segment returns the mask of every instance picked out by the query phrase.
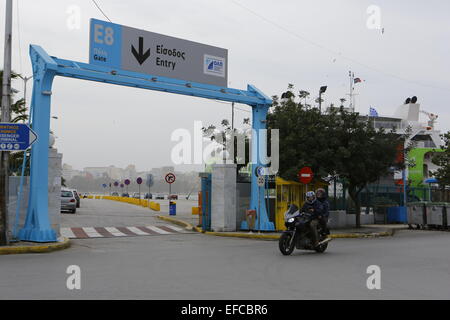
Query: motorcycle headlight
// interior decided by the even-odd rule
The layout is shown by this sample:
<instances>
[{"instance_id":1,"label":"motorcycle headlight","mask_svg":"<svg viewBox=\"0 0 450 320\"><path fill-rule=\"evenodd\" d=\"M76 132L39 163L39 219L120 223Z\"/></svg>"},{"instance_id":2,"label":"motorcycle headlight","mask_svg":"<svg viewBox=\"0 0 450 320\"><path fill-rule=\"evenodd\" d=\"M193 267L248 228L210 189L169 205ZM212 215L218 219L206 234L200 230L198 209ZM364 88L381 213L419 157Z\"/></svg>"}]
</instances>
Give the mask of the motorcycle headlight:
<instances>
[{"instance_id":1,"label":"motorcycle headlight","mask_svg":"<svg viewBox=\"0 0 450 320\"><path fill-rule=\"evenodd\" d=\"M295 219L294 218L290 218L286 221L289 223L295 222L294 221Z\"/></svg>"}]
</instances>

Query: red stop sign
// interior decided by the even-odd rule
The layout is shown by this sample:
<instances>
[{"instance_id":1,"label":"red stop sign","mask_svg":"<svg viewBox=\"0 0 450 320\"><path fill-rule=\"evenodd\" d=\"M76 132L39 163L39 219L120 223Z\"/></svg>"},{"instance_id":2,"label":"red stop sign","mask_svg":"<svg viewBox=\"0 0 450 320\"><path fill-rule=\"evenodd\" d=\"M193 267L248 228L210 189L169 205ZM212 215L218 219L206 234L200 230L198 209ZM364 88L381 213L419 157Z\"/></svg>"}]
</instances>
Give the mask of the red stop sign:
<instances>
[{"instance_id":1,"label":"red stop sign","mask_svg":"<svg viewBox=\"0 0 450 320\"><path fill-rule=\"evenodd\" d=\"M309 167L304 167L298 172L299 181L304 184L309 184L312 180L314 175L312 169Z\"/></svg>"}]
</instances>

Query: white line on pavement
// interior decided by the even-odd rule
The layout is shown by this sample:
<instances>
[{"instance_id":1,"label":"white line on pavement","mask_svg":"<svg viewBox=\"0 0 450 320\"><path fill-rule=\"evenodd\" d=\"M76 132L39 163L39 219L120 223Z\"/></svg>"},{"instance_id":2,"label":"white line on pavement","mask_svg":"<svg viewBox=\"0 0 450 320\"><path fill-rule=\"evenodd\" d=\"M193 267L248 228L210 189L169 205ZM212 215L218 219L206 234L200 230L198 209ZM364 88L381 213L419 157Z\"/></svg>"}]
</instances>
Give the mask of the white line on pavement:
<instances>
[{"instance_id":1,"label":"white line on pavement","mask_svg":"<svg viewBox=\"0 0 450 320\"><path fill-rule=\"evenodd\" d=\"M171 234L171 233L161 229L155 226L146 226L146 228L147 228L161 234Z\"/></svg>"},{"instance_id":2,"label":"white line on pavement","mask_svg":"<svg viewBox=\"0 0 450 320\"><path fill-rule=\"evenodd\" d=\"M149 233L143 231L135 227L125 227L129 230L134 233L138 235L149 235Z\"/></svg>"},{"instance_id":3,"label":"white line on pavement","mask_svg":"<svg viewBox=\"0 0 450 320\"><path fill-rule=\"evenodd\" d=\"M70 238L76 238L75 234L72 232L71 228L60 228L60 232L63 237Z\"/></svg>"},{"instance_id":4,"label":"white line on pavement","mask_svg":"<svg viewBox=\"0 0 450 320\"><path fill-rule=\"evenodd\" d=\"M103 237L103 235L102 235L96 231L93 227L84 227L82 228L85 233L90 237L96 238L99 237Z\"/></svg>"},{"instance_id":5,"label":"white line on pavement","mask_svg":"<svg viewBox=\"0 0 450 320\"><path fill-rule=\"evenodd\" d=\"M185 232L185 230L181 228L175 226L169 225L164 225L164 226L173 230L177 232Z\"/></svg>"},{"instance_id":6,"label":"white line on pavement","mask_svg":"<svg viewBox=\"0 0 450 320\"><path fill-rule=\"evenodd\" d=\"M121 232L117 229L114 227L106 227L104 228L114 236L127 236L127 235Z\"/></svg>"}]
</instances>

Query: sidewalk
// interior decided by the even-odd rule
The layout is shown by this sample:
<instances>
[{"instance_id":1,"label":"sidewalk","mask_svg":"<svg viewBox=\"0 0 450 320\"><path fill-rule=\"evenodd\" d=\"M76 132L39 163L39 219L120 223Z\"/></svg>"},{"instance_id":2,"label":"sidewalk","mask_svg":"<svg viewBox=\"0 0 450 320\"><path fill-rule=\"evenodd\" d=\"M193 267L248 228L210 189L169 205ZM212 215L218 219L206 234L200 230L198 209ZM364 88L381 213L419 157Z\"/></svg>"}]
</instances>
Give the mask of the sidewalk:
<instances>
[{"instance_id":1,"label":"sidewalk","mask_svg":"<svg viewBox=\"0 0 450 320\"><path fill-rule=\"evenodd\" d=\"M390 225L365 225L359 228L331 229L331 238L360 238L377 237L392 236L396 230L408 229L408 225L401 225L394 224ZM179 208L182 210L177 210L177 214L171 217L164 209L158 214L158 218L184 227L190 230L194 230L198 232L203 232L203 230L197 226L199 220L197 215L193 215L185 208ZM262 233L255 232L239 231L237 232L204 232L206 234L218 236L233 237L258 239L271 240L278 240L280 236L281 232L260 232Z\"/></svg>"}]
</instances>

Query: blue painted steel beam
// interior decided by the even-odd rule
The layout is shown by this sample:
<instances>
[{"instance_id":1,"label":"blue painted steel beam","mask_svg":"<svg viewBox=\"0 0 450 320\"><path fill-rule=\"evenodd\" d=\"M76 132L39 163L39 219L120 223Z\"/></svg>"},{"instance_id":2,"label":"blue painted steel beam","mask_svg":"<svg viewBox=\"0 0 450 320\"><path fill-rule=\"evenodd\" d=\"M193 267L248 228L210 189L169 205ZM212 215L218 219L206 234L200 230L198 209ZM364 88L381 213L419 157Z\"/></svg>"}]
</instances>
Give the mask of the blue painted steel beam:
<instances>
[{"instance_id":1,"label":"blue painted steel beam","mask_svg":"<svg viewBox=\"0 0 450 320\"><path fill-rule=\"evenodd\" d=\"M145 89L172 93L217 100L246 104L253 107L253 129L265 128L264 121L272 100L250 84L246 90L241 90L150 75L123 70L118 70L49 56L44 49L36 45L30 45L30 54L33 70L33 130L38 134L38 139L32 147L31 158L31 168L29 206L24 227L19 231L19 239L23 240L41 242L51 242L56 241L56 232L51 229L48 212L48 156L49 140L52 85L55 76L60 76ZM251 207L255 208L258 204L258 192L261 196L261 230L273 230L273 226L268 221L264 198L264 188L257 187L255 174L252 169L252 184ZM255 139L253 143L255 150L259 150L259 145ZM256 166L261 164L258 156Z\"/></svg>"},{"instance_id":2,"label":"blue painted steel beam","mask_svg":"<svg viewBox=\"0 0 450 320\"><path fill-rule=\"evenodd\" d=\"M247 91L198 83L164 77L138 73L124 70L120 70L67 60L51 57L57 65L57 75L67 77L77 78L91 81L104 82L119 85L166 92L217 100L240 103L255 106L258 104L271 104L272 100L263 94L253 86L249 85Z\"/></svg>"},{"instance_id":3,"label":"blue painted steel beam","mask_svg":"<svg viewBox=\"0 0 450 320\"><path fill-rule=\"evenodd\" d=\"M48 166L49 144L50 118L50 104L51 90L54 77L56 74L57 64L40 48L36 48L30 47L30 53L33 70L33 75L32 112L31 116L33 120L32 126L38 137L36 143L32 146L30 172L30 189L27 213L24 226L19 232L18 236L20 240L40 242L53 242L57 241L57 233L51 228L48 211Z\"/></svg>"}]
</instances>

